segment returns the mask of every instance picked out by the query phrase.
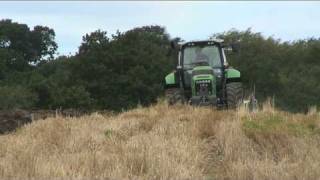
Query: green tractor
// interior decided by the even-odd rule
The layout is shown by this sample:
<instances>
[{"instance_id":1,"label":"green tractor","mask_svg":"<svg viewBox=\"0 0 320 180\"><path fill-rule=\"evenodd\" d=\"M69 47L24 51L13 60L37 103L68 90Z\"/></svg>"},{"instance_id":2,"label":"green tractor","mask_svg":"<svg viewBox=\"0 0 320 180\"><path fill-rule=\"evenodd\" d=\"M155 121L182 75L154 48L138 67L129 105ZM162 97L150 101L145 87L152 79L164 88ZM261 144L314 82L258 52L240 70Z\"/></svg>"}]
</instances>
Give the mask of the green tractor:
<instances>
[{"instance_id":1,"label":"green tractor","mask_svg":"<svg viewBox=\"0 0 320 180\"><path fill-rule=\"evenodd\" d=\"M243 101L243 90L241 81L240 72L237 70L228 66L226 59L225 52L226 49L236 51L236 46L227 46L220 40L208 40L204 41L193 41L180 44L172 43L172 47L179 49L178 61L176 70L172 72L165 77L165 92L166 98L170 105L177 103L187 103L193 105L205 105L230 108L235 108Z\"/></svg>"}]
</instances>

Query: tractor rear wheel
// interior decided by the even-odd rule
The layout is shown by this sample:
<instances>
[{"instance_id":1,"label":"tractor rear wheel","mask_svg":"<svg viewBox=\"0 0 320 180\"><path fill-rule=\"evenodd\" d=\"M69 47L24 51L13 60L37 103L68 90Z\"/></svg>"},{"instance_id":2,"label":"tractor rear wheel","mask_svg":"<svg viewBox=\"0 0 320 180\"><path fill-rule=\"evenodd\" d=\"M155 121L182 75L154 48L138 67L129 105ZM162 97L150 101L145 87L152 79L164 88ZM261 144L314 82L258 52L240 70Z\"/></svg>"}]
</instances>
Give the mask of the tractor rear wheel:
<instances>
[{"instance_id":1,"label":"tractor rear wheel","mask_svg":"<svg viewBox=\"0 0 320 180\"><path fill-rule=\"evenodd\" d=\"M184 97L179 88L170 88L165 90L165 95L167 102L168 100L169 105L173 105L179 103L183 104L184 102Z\"/></svg>"},{"instance_id":2,"label":"tractor rear wheel","mask_svg":"<svg viewBox=\"0 0 320 180\"><path fill-rule=\"evenodd\" d=\"M242 83L240 82L231 82L233 83L229 83L226 85L227 97L227 105L229 109L233 109L238 107L242 101L243 99L243 92Z\"/></svg>"}]
</instances>

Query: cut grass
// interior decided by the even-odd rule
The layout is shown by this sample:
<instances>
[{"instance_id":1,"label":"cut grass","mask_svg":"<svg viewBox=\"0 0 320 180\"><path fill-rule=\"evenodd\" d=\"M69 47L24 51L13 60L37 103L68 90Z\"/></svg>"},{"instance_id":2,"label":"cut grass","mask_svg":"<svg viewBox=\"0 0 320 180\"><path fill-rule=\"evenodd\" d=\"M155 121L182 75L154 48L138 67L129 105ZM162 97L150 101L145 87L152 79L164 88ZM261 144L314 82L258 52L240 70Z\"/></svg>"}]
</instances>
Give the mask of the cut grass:
<instances>
[{"instance_id":1,"label":"cut grass","mask_svg":"<svg viewBox=\"0 0 320 180\"><path fill-rule=\"evenodd\" d=\"M131 111L106 116L95 113L91 115L77 118L49 118L43 121L37 121L18 129L15 133L0 136L0 179L46 179L50 178L67 179L138 179L153 180L176 179L235 179L239 180L262 179L280 179L284 180L299 179L318 179L320 175L320 135L319 130L320 120L319 113L314 112L306 115L300 114L291 114L275 110L271 106L255 113L249 113L245 110L231 111L217 111L212 108L200 108L181 105L169 106L165 103L160 103L147 108L140 107Z\"/></svg>"}]
</instances>

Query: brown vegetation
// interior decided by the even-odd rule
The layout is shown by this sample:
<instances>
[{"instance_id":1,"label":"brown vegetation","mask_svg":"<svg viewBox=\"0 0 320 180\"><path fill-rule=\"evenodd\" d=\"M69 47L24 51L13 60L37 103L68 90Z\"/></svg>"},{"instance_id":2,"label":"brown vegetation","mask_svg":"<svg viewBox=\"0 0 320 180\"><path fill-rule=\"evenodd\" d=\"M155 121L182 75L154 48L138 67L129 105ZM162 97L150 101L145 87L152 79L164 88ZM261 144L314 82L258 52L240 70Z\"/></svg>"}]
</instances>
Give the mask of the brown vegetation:
<instances>
[{"instance_id":1,"label":"brown vegetation","mask_svg":"<svg viewBox=\"0 0 320 180\"><path fill-rule=\"evenodd\" d=\"M24 124L31 122L32 120L31 114L26 111L22 110L10 110L12 111L7 110L5 111L0 111L0 135L14 130L18 127L22 126Z\"/></svg>"},{"instance_id":2,"label":"brown vegetation","mask_svg":"<svg viewBox=\"0 0 320 180\"><path fill-rule=\"evenodd\" d=\"M148 108L139 108L116 115L103 115L95 113L88 116L64 118L63 117L49 118L44 121L38 121L28 124L11 134L0 136L0 179L11 178L58 178L75 179L92 178L131 179L254 179L317 179L320 175L319 169L320 165L320 115L314 110L307 115L299 114L292 114L276 111L271 106L256 113L249 113L243 109L236 111L219 111L209 108L199 108L181 105L169 106L163 102Z\"/></svg>"}]
</instances>

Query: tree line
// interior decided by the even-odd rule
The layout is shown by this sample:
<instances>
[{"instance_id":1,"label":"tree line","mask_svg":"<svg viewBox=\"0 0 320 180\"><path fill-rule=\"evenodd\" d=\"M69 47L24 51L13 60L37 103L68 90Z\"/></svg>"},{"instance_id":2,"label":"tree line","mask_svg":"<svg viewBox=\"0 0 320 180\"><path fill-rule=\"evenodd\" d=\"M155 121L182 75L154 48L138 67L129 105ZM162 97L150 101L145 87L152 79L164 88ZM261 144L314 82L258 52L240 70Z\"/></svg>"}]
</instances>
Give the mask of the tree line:
<instances>
[{"instance_id":1,"label":"tree line","mask_svg":"<svg viewBox=\"0 0 320 180\"><path fill-rule=\"evenodd\" d=\"M81 43L76 54L71 56L55 56L58 46L55 40L55 33L53 29L45 26L35 26L32 30L25 24L16 23L11 20L0 20L0 109L22 108L27 109L52 109L61 108L90 109L95 110L100 109L121 110L135 107L139 104L145 106L155 103L163 93L164 76L175 68L177 59L177 51L170 48L170 41L180 41L180 37L171 37L163 26L145 26L134 28L125 32L119 32L109 35L106 31L98 30L84 35ZM310 105L320 106L320 98L317 94L320 90L318 78L320 74L320 40L314 38L299 40L291 42L283 42L272 37L264 37L261 33L253 32L249 29L244 31L232 29L225 32L212 34L213 37L222 38L229 42L239 42L240 51L235 54L228 54L229 64L242 72L242 79L247 90L255 87L257 97L261 101L268 97L275 97L276 105L280 108L291 111L305 111Z\"/></svg>"}]
</instances>

